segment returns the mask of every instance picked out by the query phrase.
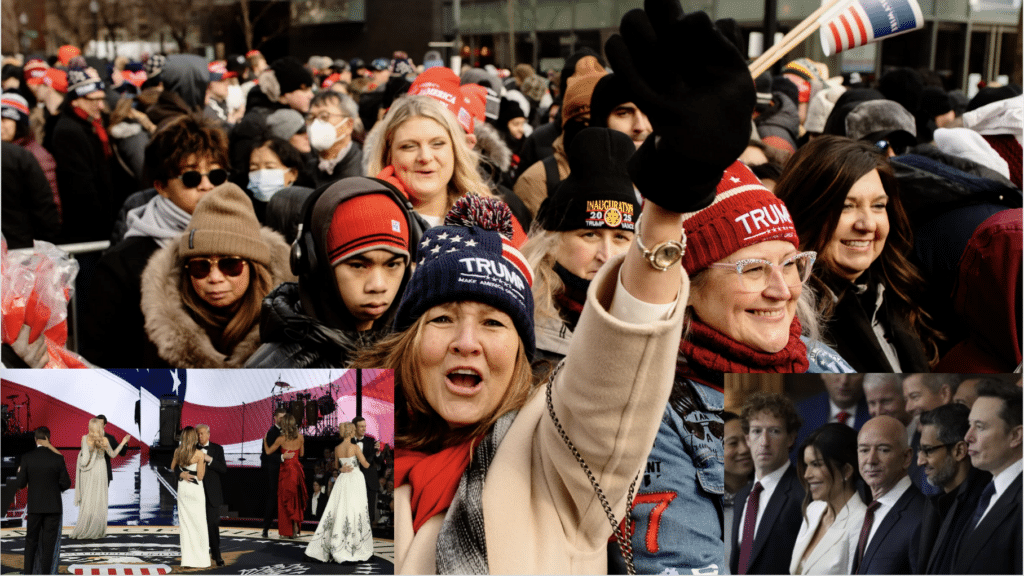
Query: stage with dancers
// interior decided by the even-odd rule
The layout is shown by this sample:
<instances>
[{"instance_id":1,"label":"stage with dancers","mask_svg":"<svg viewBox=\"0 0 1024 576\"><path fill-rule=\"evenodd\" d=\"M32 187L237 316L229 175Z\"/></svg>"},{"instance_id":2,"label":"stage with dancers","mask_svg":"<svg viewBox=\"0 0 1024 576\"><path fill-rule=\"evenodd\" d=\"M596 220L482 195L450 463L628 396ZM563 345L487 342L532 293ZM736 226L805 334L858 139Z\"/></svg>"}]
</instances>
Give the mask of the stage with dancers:
<instances>
[{"instance_id":1,"label":"stage with dancers","mask_svg":"<svg viewBox=\"0 0 1024 576\"><path fill-rule=\"evenodd\" d=\"M93 370L48 372L11 370L3 373L3 520L0 536L3 546L1 573L156 574L179 572L228 574L393 573L393 375L385 370Z\"/></svg>"}]
</instances>

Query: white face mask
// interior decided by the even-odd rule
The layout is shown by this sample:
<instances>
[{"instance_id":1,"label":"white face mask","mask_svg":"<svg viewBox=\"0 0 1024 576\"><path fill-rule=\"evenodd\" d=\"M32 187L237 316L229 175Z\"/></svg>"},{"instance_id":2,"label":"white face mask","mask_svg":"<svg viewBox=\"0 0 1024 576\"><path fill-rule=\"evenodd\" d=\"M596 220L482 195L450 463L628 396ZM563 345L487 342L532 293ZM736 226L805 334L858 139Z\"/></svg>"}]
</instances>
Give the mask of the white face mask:
<instances>
[{"instance_id":1,"label":"white face mask","mask_svg":"<svg viewBox=\"0 0 1024 576\"><path fill-rule=\"evenodd\" d=\"M230 111L236 110L244 106L245 102L245 96L240 86L234 85L229 85L226 98L226 104Z\"/></svg>"},{"instance_id":2,"label":"white face mask","mask_svg":"<svg viewBox=\"0 0 1024 576\"><path fill-rule=\"evenodd\" d=\"M307 128L307 133L311 147L315 150L320 151L324 151L330 149L340 138L336 129L349 119L345 118L338 124L332 124L323 120L317 119Z\"/></svg>"},{"instance_id":3,"label":"white face mask","mask_svg":"<svg viewBox=\"0 0 1024 576\"><path fill-rule=\"evenodd\" d=\"M268 202L274 194L286 186L285 179L286 169L263 169L249 172L249 179L248 188L253 194L256 199L263 202Z\"/></svg>"}]
</instances>

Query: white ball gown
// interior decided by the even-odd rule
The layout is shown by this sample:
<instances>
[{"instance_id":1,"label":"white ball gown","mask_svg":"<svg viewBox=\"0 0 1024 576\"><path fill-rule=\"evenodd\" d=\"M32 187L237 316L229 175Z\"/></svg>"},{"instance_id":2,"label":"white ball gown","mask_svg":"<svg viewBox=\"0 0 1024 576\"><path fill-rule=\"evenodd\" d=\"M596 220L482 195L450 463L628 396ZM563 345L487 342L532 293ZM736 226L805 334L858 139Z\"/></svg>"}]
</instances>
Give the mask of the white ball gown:
<instances>
[{"instance_id":1,"label":"white ball gown","mask_svg":"<svg viewBox=\"0 0 1024 576\"><path fill-rule=\"evenodd\" d=\"M180 529L181 567L207 567L211 565L208 530L206 522L205 495L202 480L197 483L178 481L178 510ZM195 474L198 464L192 464L183 468Z\"/></svg>"},{"instance_id":2,"label":"white ball gown","mask_svg":"<svg viewBox=\"0 0 1024 576\"><path fill-rule=\"evenodd\" d=\"M373 553L372 532L369 517L368 503L364 477L362 473L354 471L339 474L320 522L313 537L306 548L306 555L325 562L364 561L370 558ZM360 471L357 458L353 456L339 459L339 467L343 467L347 464Z\"/></svg>"}]
</instances>

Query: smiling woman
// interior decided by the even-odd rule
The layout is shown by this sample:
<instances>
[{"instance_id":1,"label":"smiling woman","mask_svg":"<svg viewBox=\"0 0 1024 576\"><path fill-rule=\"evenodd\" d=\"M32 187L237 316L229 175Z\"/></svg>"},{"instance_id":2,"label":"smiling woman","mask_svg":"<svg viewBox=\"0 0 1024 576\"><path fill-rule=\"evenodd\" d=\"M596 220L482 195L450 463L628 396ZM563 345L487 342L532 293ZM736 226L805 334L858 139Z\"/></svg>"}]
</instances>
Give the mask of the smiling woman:
<instances>
[{"instance_id":1,"label":"smiling woman","mask_svg":"<svg viewBox=\"0 0 1024 576\"><path fill-rule=\"evenodd\" d=\"M800 149L790 160L775 192L789 207L799 235L801 249L818 251L818 264L811 284L821 293L817 307L826 317L824 338L834 343L838 352L859 372L923 372L937 361L936 332L929 327L927 313L916 303L919 290L926 283L907 256L912 244L910 225L901 202L895 177L887 159L871 145L839 137L827 136L816 139Z\"/></svg>"}]
</instances>

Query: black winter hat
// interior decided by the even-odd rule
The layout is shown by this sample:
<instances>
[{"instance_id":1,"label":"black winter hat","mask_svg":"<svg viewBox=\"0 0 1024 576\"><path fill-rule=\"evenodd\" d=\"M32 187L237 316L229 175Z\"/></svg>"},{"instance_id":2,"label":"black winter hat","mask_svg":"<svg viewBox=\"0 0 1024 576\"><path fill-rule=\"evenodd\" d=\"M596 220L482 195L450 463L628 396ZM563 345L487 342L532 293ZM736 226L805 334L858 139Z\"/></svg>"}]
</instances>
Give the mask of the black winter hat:
<instances>
[{"instance_id":1,"label":"black winter hat","mask_svg":"<svg viewBox=\"0 0 1024 576\"><path fill-rule=\"evenodd\" d=\"M628 135L606 128L589 127L583 130L573 141L568 152L570 175L558 184L551 196L544 200L538 211L537 219L543 228L550 231L567 231L583 229L617 229L632 232L641 207L627 169L627 163L635 151L635 147Z\"/></svg>"},{"instance_id":2,"label":"black winter hat","mask_svg":"<svg viewBox=\"0 0 1024 576\"><path fill-rule=\"evenodd\" d=\"M886 98L897 102L914 116L920 108L921 97L924 87L924 82L920 73L911 68L898 68L885 73L879 80L878 89Z\"/></svg>"},{"instance_id":3,"label":"black winter hat","mask_svg":"<svg viewBox=\"0 0 1024 576\"><path fill-rule=\"evenodd\" d=\"M984 87L968 102L967 111L972 111L983 106L1002 100L1012 98L1022 93L1020 86L1011 84L1006 86L996 87Z\"/></svg>"},{"instance_id":4,"label":"black winter hat","mask_svg":"<svg viewBox=\"0 0 1024 576\"><path fill-rule=\"evenodd\" d=\"M781 93L787 96L794 103L800 103L799 93L799 89L793 81L783 75L772 77L772 84L771 93Z\"/></svg>"},{"instance_id":5,"label":"black winter hat","mask_svg":"<svg viewBox=\"0 0 1024 576\"><path fill-rule=\"evenodd\" d=\"M519 103L515 101L506 98L502 98L500 103L499 112L496 124L499 129L503 131L507 131L507 126L508 122L516 118L525 118L525 113Z\"/></svg>"},{"instance_id":6,"label":"black winter hat","mask_svg":"<svg viewBox=\"0 0 1024 576\"><path fill-rule=\"evenodd\" d=\"M826 121L823 134L846 136L846 117L856 106L862 102L885 98L879 91L868 88L853 88L840 95Z\"/></svg>"},{"instance_id":7,"label":"black winter hat","mask_svg":"<svg viewBox=\"0 0 1024 576\"><path fill-rule=\"evenodd\" d=\"M303 65L300 61L293 57L286 57L276 60L270 67L274 73L280 86L280 94L283 95L305 88L311 88L313 85L313 79L311 74Z\"/></svg>"},{"instance_id":8,"label":"black winter hat","mask_svg":"<svg viewBox=\"0 0 1024 576\"><path fill-rule=\"evenodd\" d=\"M601 78L595 86L591 99L591 111L590 126L597 127L607 127L607 119L614 109L620 105L635 100L629 85L622 77L612 73Z\"/></svg>"},{"instance_id":9,"label":"black winter hat","mask_svg":"<svg viewBox=\"0 0 1024 576\"><path fill-rule=\"evenodd\" d=\"M924 118L932 119L940 115L945 114L953 110L951 100L946 91L941 88L933 86L927 86L922 92L920 113Z\"/></svg>"}]
</instances>

